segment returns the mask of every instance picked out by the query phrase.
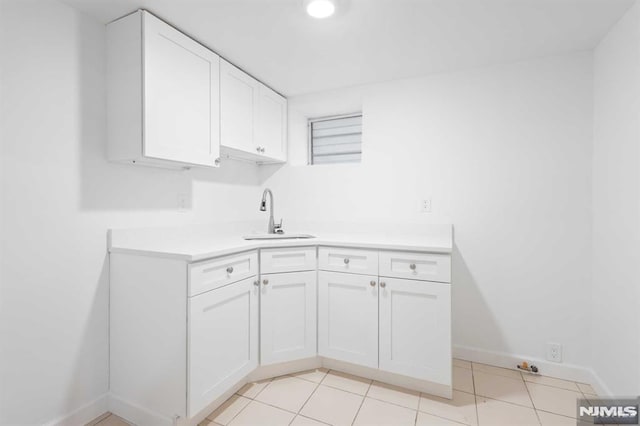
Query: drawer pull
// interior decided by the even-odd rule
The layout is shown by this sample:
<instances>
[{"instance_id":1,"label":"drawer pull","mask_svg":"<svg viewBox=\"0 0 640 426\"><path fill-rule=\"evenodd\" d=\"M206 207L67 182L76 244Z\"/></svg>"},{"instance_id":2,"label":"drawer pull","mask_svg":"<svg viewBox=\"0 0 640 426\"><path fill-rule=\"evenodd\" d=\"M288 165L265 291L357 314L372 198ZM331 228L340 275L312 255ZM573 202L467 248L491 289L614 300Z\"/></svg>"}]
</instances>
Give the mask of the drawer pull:
<instances>
[{"instance_id":1,"label":"drawer pull","mask_svg":"<svg viewBox=\"0 0 640 426\"><path fill-rule=\"evenodd\" d=\"M265 286L269 284L269 280L268 279L264 279L263 281L263 285L265 285Z\"/></svg>"},{"instance_id":2,"label":"drawer pull","mask_svg":"<svg viewBox=\"0 0 640 426\"><path fill-rule=\"evenodd\" d=\"M259 286L260 283L259 280L257 280L253 282L254 286Z\"/></svg>"},{"instance_id":3,"label":"drawer pull","mask_svg":"<svg viewBox=\"0 0 640 426\"><path fill-rule=\"evenodd\" d=\"M233 266L230 266L226 268L226 272L229 274L233 273L234 269Z\"/></svg>"},{"instance_id":4,"label":"drawer pull","mask_svg":"<svg viewBox=\"0 0 640 426\"><path fill-rule=\"evenodd\" d=\"M416 270L416 265L417 264L413 263L409 265L410 269L414 271Z\"/></svg>"},{"instance_id":5,"label":"drawer pull","mask_svg":"<svg viewBox=\"0 0 640 426\"><path fill-rule=\"evenodd\" d=\"M382 288L386 287L386 283L385 282L381 282L380 285L381 289Z\"/></svg>"},{"instance_id":6,"label":"drawer pull","mask_svg":"<svg viewBox=\"0 0 640 426\"><path fill-rule=\"evenodd\" d=\"M372 281L374 280L370 281L370 286L375 287L376 283L376 281Z\"/></svg>"},{"instance_id":7,"label":"drawer pull","mask_svg":"<svg viewBox=\"0 0 640 426\"><path fill-rule=\"evenodd\" d=\"M344 258L344 264L347 265L348 265L350 261L349 258Z\"/></svg>"}]
</instances>

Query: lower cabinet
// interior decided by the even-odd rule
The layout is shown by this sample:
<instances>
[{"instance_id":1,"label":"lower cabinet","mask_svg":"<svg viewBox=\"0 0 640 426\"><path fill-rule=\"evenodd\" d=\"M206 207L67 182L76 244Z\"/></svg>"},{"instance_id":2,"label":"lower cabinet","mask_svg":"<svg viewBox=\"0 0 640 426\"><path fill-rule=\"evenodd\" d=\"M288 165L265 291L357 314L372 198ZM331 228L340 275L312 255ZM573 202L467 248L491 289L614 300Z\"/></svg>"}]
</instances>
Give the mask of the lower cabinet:
<instances>
[{"instance_id":1,"label":"lower cabinet","mask_svg":"<svg viewBox=\"0 0 640 426\"><path fill-rule=\"evenodd\" d=\"M449 385L451 379L451 344L450 329L451 325L450 312L451 305L450 284L381 277L379 285L379 369L415 378Z\"/></svg>"},{"instance_id":2,"label":"lower cabinet","mask_svg":"<svg viewBox=\"0 0 640 426\"><path fill-rule=\"evenodd\" d=\"M358 275L354 274L320 271L318 277L319 286L318 297L318 354L322 356L374 368L378 368L378 280L377 276Z\"/></svg>"},{"instance_id":3,"label":"lower cabinet","mask_svg":"<svg viewBox=\"0 0 640 426\"><path fill-rule=\"evenodd\" d=\"M451 384L450 284L333 272L319 271L318 309L318 354L325 357L365 366L422 380L426 380L447 385Z\"/></svg>"},{"instance_id":4,"label":"lower cabinet","mask_svg":"<svg viewBox=\"0 0 640 426\"><path fill-rule=\"evenodd\" d=\"M272 365L266 371L293 368L298 364L273 365L320 356L324 358L378 370L380 380L395 380L397 384L423 382L441 396L451 396L451 283L404 278L432 276L448 279L449 262L415 253L391 253L320 246L321 264L316 265L315 246L251 250L191 263L183 260L123 253L111 253L110 261L110 410L137 425L192 426L200 423L213 407L246 381L259 365ZM380 277L378 272L378 258L388 259L383 270L397 274L394 278ZM341 272L339 268L363 271L367 273Z\"/></svg>"},{"instance_id":5,"label":"lower cabinet","mask_svg":"<svg viewBox=\"0 0 640 426\"><path fill-rule=\"evenodd\" d=\"M188 374L189 382L189 413L193 414L197 413L240 381L258 366L258 295L259 289L253 277L212 290L189 299L188 316L189 329L188 336L189 370Z\"/></svg>"},{"instance_id":6,"label":"lower cabinet","mask_svg":"<svg viewBox=\"0 0 640 426\"><path fill-rule=\"evenodd\" d=\"M312 271L302 272L263 274L261 282L260 342L261 364L265 365L316 356L316 272Z\"/></svg>"}]
</instances>

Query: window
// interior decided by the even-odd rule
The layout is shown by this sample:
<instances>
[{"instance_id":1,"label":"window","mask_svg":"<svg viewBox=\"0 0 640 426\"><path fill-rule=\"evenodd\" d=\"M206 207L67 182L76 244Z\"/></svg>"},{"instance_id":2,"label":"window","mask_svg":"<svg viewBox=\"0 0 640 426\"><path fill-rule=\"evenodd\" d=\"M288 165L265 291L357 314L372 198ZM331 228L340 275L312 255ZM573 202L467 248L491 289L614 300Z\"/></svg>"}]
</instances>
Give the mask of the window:
<instances>
[{"instance_id":1,"label":"window","mask_svg":"<svg viewBox=\"0 0 640 426\"><path fill-rule=\"evenodd\" d=\"M352 163L361 161L362 129L362 114L354 114L350 115L313 119L309 120L309 164Z\"/></svg>"}]
</instances>

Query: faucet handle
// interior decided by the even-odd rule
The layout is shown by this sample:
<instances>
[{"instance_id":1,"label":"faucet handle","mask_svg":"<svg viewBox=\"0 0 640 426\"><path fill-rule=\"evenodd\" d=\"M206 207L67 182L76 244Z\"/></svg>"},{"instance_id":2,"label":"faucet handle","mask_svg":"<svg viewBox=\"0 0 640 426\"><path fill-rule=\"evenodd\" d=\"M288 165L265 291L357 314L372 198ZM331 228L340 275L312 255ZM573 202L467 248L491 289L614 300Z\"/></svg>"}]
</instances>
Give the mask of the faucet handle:
<instances>
[{"instance_id":1,"label":"faucet handle","mask_svg":"<svg viewBox=\"0 0 640 426\"><path fill-rule=\"evenodd\" d=\"M274 233L279 234L284 234L284 231L282 227L283 220L282 217L280 221L278 224L274 224Z\"/></svg>"}]
</instances>

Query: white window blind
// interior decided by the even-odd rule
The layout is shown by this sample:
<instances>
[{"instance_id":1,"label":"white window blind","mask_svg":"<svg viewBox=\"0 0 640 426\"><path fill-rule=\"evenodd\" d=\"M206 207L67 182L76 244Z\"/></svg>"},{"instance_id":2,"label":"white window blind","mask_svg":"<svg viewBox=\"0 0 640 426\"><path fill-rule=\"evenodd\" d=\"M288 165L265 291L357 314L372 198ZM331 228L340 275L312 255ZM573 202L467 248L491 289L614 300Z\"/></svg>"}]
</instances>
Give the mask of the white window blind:
<instances>
[{"instance_id":1,"label":"white window blind","mask_svg":"<svg viewBox=\"0 0 640 426\"><path fill-rule=\"evenodd\" d=\"M362 114L353 114L354 115L309 120L310 144L310 154L309 159L311 164L348 163L361 161L362 145Z\"/></svg>"}]
</instances>

